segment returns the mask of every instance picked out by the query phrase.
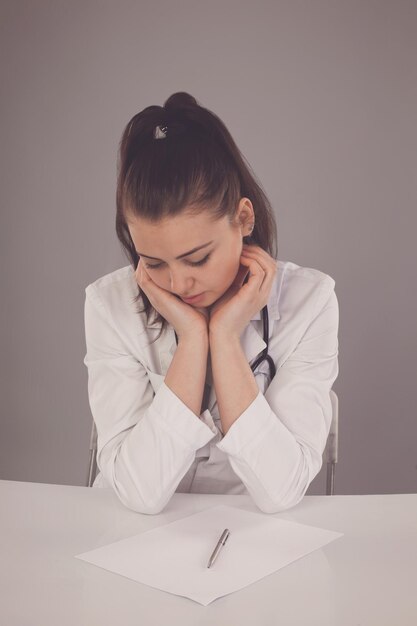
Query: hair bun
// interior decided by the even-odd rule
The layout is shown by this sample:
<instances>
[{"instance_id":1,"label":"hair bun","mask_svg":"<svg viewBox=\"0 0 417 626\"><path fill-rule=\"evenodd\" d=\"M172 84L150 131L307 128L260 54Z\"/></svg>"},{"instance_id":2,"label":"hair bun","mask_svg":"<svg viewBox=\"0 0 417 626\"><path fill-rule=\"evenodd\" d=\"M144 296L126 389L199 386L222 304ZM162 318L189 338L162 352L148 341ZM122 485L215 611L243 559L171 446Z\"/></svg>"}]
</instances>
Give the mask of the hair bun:
<instances>
[{"instance_id":1,"label":"hair bun","mask_svg":"<svg viewBox=\"0 0 417 626\"><path fill-rule=\"evenodd\" d=\"M199 106L195 98L186 92L176 92L169 97L164 104L164 108L169 111L188 110L186 109L194 108Z\"/></svg>"}]
</instances>

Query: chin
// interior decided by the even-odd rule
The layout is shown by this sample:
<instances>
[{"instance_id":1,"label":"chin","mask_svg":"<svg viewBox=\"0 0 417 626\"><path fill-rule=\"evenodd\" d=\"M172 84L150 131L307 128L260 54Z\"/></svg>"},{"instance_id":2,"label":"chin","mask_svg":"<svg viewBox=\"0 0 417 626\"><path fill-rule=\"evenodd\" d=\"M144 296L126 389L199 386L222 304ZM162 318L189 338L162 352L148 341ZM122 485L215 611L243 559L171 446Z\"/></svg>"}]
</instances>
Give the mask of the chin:
<instances>
[{"instance_id":1,"label":"chin","mask_svg":"<svg viewBox=\"0 0 417 626\"><path fill-rule=\"evenodd\" d=\"M208 304L204 306L210 306L214 304L226 293L229 288L230 287L228 287L223 290L219 292L213 296L207 299L208 303Z\"/></svg>"},{"instance_id":2,"label":"chin","mask_svg":"<svg viewBox=\"0 0 417 626\"><path fill-rule=\"evenodd\" d=\"M200 307L202 306L205 308L209 307L215 303L221 296L218 296L220 295L210 293L210 294L205 297L203 303L199 305Z\"/></svg>"}]
</instances>

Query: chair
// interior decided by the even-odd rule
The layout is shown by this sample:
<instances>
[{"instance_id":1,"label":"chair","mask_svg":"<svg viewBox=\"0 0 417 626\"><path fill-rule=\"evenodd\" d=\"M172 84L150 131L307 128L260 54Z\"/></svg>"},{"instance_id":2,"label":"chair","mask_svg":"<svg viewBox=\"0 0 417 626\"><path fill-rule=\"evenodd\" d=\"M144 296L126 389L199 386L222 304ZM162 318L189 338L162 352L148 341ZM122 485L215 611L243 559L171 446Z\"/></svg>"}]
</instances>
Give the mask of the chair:
<instances>
[{"instance_id":1,"label":"chair","mask_svg":"<svg viewBox=\"0 0 417 626\"><path fill-rule=\"evenodd\" d=\"M97 452L97 430L96 425L93 418L92 422L92 426L90 438L89 455L89 461L87 482L86 487L92 487L94 481L97 473L97 458L96 460Z\"/></svg>"},{"instance_id":2,"label":"chair","mask_svg":"<svg viewBox=\"0 0 417 626\"><path fill-rule=\"evenodd\" d=\"M327 465L326 488L326 495L334 495L334 488L335 466L338 460L338 398L335 392L331 389L330 394L332 409L332 420L330 429L323 456L323 460ZM97 450L97 428L93 419L90 440L90 454L88 471L87 486L91 487L95 479L97 471L97 462L96 458Z\"/></svg>"},{"instance_id":3,"label":"chair","mask_svg":"<svg viewBox=\"0 0 417 626\"><path fill-rule=\"evenodd\" d=\"M331 389L330 396L332 407L332 420L328 437L323 455L323 461L327 464L326 487L326 495L334 495L334 488L335 466L338 460L338 397L335 392Z\"/></svg>"}]
</instances>

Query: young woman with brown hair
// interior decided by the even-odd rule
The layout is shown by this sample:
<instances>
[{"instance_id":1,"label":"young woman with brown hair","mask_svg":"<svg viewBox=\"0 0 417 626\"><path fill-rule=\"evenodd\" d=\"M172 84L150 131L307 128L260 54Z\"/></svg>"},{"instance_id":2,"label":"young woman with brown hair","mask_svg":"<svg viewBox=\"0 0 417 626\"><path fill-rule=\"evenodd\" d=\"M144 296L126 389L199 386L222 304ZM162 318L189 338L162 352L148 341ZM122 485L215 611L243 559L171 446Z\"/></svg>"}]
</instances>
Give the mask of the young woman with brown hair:
<instances>
[{"instance_id":1,"label":"young woman with brown hair","mask_svg":"<svg viewBox=\"0 0 417 626\"><path fill-rule=\"evenodd\" d=\"M277 259L275 221L269 201L222 121L188 94L181 91L169 97L164 106L149 106L133 117L127 125L121 139L118 168L116 232L131 264L96 280L86 288L85 314L89 402L98 432L98 465L100 472L94 486L111 486L125 506L142 513L160 513L174 492L249 494L262 511L273 513L297 505L322 465L322 456L331 422L330 390L338 372L338 306L333 279L322 272Z\"/></svg>"}]
</instances>

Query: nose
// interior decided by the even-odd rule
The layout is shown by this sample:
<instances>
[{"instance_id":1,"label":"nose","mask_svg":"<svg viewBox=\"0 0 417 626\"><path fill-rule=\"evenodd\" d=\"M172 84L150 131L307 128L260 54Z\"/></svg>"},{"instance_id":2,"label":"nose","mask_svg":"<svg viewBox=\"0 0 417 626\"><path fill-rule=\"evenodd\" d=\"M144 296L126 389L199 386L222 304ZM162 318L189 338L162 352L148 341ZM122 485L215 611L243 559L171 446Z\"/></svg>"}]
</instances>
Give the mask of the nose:
<instances>
[{"instance_id":1,"label":"nose","mask_svg":"<svg viewBox=\"0 0 417 626\"><path fill-rule=\"evenodd\" d=\"M170 290L174 293L180 296L185 297L189 295L193 294L194 281L193 277L189 275L189 270L181 268L176 269L170 269Z\"/></svg>"}]
</instances>

